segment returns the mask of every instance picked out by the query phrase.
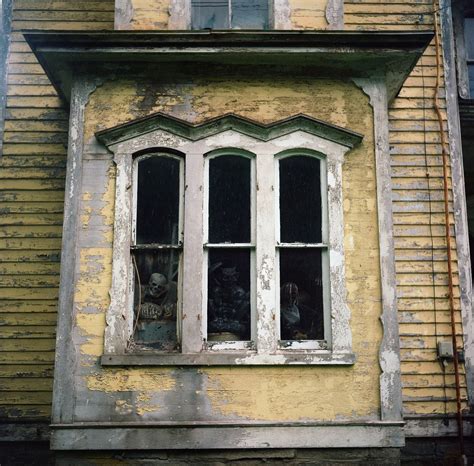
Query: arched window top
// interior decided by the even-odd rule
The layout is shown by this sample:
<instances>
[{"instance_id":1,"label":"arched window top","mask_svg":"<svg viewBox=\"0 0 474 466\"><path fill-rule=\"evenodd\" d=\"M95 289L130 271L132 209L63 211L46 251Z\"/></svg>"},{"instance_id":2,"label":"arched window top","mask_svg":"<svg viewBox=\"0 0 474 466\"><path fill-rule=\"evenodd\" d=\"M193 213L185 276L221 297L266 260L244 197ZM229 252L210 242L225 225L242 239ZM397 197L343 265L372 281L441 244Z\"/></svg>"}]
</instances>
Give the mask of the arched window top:
<instances>
[{"instance_id":1,"label":"arched window top","mask_svg":"<svg viewBox=\"0 0 474 466\"><path fill-rule=\"evenodd\" d=\"M252 159L256 157L254 153L244 149L232 147L227 147L229 148L224 148L213 150L203 155L207 158L210 159L223 156L229 156L242 157Z\"/></svg>"},{"instance_id":2,"label":"arched window top","mask_svg":"<svg viewBox=\"0 0 474 466\"><path fill-rule=\"evenodd\" d=\"M326 155L320 152L311 149L303 148L295 148L280 152L275 154L275 158L280 159L297 156L309 157L313 157L322 160L326 160Z\"/></svg>"},{"instance_id":3,"label":"arched window top","mask_svg":"<svg viewBox=\"0 0 474 466\"><path fill-rule=\"evenodd\" d=\"M139 161L152 157L165 157L174 158L180 160L185 158L185 154L179 151L173 149L163 148L150 148L138 151L133 154L132 157L135 163L141 162Z\"/></svg>"}]
</instances>

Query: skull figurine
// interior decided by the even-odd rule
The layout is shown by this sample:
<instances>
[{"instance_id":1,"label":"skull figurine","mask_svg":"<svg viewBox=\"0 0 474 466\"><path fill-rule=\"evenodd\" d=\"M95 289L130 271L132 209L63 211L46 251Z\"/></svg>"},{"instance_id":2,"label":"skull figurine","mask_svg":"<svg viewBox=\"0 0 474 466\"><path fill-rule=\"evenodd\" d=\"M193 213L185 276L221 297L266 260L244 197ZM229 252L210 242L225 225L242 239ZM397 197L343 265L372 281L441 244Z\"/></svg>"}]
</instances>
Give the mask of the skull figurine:
<instances>
[{"instance_id":1,"label":"skull figurine","mask_svg":"<svg viewBox=\"0 0 474 466\"><path fill-rule=\"evenodd\" d=\"M167 292L168 288L167 284L168 282L166 278L163 274L159 273L153 273L150 277L150 281L149 279L147 294L154 299L158 299L164 296Z\"/></svg>"}]
</instances>

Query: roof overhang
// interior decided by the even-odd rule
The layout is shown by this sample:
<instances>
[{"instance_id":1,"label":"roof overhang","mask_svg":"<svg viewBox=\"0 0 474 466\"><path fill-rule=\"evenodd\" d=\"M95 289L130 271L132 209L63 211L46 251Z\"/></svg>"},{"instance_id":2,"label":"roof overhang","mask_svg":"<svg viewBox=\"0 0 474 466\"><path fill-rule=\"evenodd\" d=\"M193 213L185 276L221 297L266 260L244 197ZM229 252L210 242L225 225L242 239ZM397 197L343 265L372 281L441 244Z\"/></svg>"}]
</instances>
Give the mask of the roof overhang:
<instances>
[{"instance_id":1,"label":"roof overhang","mask_svg":"<svg viewBox=\"0 0 474 466\"><path fill-rule=\"evenodd\" d=\"M152 32L145 31L77 32L52 31L44 32L24 31L25 38L60 95L68 101L74 75L81 70L93 69L96 74L109 67L142 63L172 63L195 62L225 64L313 66L322 72L317 75L351 78L385 78L389 100L397 95L404 81L433 37L433 32L425 32L293 31L176 31Z\"/></svg>"}]
</instances>

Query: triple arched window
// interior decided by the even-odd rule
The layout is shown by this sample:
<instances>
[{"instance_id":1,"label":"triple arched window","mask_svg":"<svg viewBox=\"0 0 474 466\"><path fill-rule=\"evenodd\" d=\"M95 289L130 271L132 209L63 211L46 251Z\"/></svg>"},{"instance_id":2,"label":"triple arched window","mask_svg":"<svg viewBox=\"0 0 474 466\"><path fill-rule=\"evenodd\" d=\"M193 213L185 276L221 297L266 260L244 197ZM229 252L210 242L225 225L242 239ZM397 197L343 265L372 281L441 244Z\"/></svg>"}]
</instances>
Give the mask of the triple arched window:
<instances>
[{"instance_id":1,"label":"triple arched window","mask_svg":"<svg viewBox=\"0 0 474 466\"><path fill-rule=\"evenodd\" d=\"M113 153L117 167L111 303L107 316L104 363L112 354L133 355L133 363L160 364L351 364L354 360L351 347L350 316L346 301L342 196L342 166L345 154L361 137L338 128L329 128L330 140L322 137L321 122L300 117L295 118L306 130L292 129L293 122L285 121L281 129L267 129L235 117L225 117L219 124L189 129L181 122L173 133L173 121L151 131L149 122L137 122L137 126L146 124L144 133L131 127L133 137L125 138L122 127L103 132L99 137Z\"/></svg>"},{"instance_id":2,"label":"triple arched window","mask_svg":"<svg viewBox=\"0 0 474 466\"><path fill-rule=\"evenodd\" d=\"M182 337L180 326L186 312L182 304L183 287L190 287L182 281L182 252L202 261L202 305L204 348L215 350L220 348L255 349L257 323L260 311L256 299L256 283L257 277L256 252L260 241L268 241L259 232L258 223L267 222L267 212L255 210L261 187L256 184L255 155L245 150L230 148L211 152L203 158L203 180L193 180L203 186L203 211L197 211L184 205L184 183L185 157L165 151L152 151L134 157L131 242L131 283L133 330L130 341L134 348L180 351ZM272 314L279 317L274 330L282 348L327 348L325 328L328 324L325 310L329 303L328 276L328 242L326 196L326 166L324 156L311 151L295 149L275 156L273 172L267 173L266 182L274 193L275 221L272 284L277 296ZM183 218L202 215L203 237L202 251L188 248L184 241Z\"/></svg>"}]
</instances>

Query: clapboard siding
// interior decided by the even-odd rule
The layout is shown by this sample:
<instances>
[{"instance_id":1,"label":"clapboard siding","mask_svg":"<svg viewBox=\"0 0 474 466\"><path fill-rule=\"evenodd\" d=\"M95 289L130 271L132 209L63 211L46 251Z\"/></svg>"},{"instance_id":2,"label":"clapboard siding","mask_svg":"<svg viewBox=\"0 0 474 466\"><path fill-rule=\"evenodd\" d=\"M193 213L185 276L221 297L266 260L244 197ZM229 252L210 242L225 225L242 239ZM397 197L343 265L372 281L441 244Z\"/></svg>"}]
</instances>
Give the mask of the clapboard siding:
<instances>
[{"instance_id":1,"label":"clapboard siding","mask_svg":"<svg viewBox=\"0 0 474 466\"><path fill-rule=\"evenodd\" d=\"M453 368L451 363L444 371L437 357L437 342L450 340L451 332L448 292L447 258L445 232L442 156L439 122L434 109L434 98L436 82L436 48L433 40L389 109L390 127L390 148L392 169L395 248L404 410L406 415L424 415L456 412ZM407 1L345 0L345 28L360 30L430 30L434 29L432 0ZM456 333L461 347L463 332L460 311L458 265L454 262L454 284ZM445 92L443 78L442 51L439 50L441 80L439 92L444 131L447 131ZM463 401L467 399L465 378L461 377L461 394ZM450 204L450 233L454 236L454 220ZM452 237L453 258L456 262L455 241ZM452 191L448 196L452 203ZM448 182L451 189L450 172Z\"/></svg>"},{"instance_id":2,"label":"clapboard siding","mask_svg":"<svg viewBox=\"0 0 474 466\"><path fill-rule=\"evenodd\" d=\"M13 7L11 42L7 81L7 99L0 176L0 324L0 419L27 419L48 420L50 415L58 290L68 124L68 116L61 101L20 33L22 29L45 30L50 29L87 30L113 29L114 0L101 0L80 2L48 0L14 0Z\"/></svg>"}]
</instances>

